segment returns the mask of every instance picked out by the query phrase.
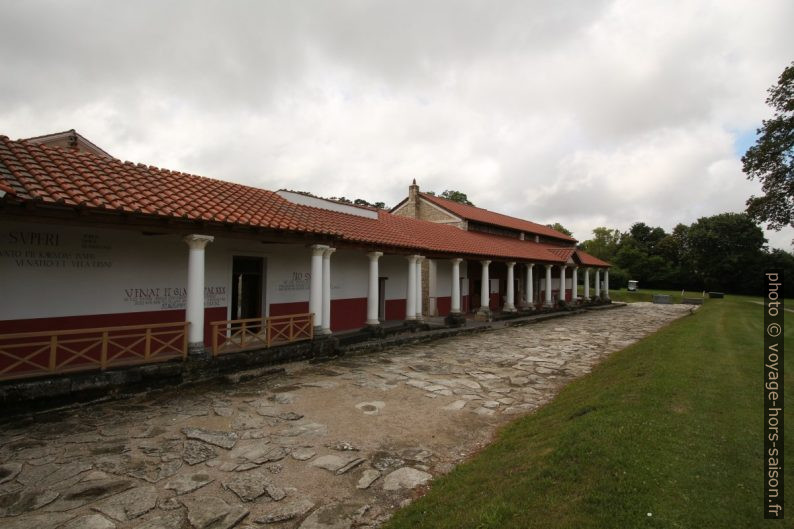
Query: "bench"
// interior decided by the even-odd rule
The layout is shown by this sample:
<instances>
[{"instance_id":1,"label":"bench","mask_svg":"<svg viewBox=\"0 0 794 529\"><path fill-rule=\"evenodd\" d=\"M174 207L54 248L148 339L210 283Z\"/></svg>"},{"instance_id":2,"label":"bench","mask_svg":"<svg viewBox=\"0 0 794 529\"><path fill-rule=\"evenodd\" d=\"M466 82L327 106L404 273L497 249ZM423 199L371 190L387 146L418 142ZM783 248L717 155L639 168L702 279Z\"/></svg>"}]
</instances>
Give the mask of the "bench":
<instances>
[{"instance_id":1,"label":"bench","mask_svg":"<svg viewBox=\"0 0 794 529\"><path fill-rule=\"evenodd\" d=\"M654 304L672 304L672 297L669 295L653 294L653 298L652 299Z\"/></svg>"}]
</instances>

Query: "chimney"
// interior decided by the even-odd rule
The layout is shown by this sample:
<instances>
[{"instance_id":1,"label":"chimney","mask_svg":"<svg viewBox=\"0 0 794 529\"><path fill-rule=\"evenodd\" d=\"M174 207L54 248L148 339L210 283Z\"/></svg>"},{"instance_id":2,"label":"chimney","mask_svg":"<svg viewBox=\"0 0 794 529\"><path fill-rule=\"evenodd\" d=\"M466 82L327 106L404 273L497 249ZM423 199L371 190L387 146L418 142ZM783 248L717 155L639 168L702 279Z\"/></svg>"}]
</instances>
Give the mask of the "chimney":
<instances>
[{"instance_id":1,"label":"chimney","mask_svg":"<svg viewBox=\"0 0 794 529\"><path fill-rule=\"evenodd\" d=\"M413 218L420 218L419 188L414 178L412 183L409 187L409 204L413 206Z\"/></svg>"}]
</instances>

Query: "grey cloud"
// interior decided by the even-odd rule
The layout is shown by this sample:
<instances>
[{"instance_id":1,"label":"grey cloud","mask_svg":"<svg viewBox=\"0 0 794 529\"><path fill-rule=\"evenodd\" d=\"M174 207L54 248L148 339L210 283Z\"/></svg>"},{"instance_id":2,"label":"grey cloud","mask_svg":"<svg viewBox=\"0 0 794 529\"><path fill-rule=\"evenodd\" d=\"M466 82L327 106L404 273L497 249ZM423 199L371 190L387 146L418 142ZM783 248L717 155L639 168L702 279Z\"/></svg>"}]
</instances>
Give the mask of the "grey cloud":
<instances>
[{"instance_id":1,"label":"grey cloud","mask_svg":"<svg viewBox=\"0 0 794 529\"><path fill-rule=\"evenodd\" d=\"M118 2L78 0L0 3L0 133L21 138L74 127L118 157L274 189L285 187L396 204L415 177L426 190L462 189L478 205L545 223L560 221L584 239L597 224L625 228L638 219L668 227L708 214L743 208L744 200L759 188L743 178L733 148L734 131L754 129L766 115L765 91L791 59L794 37L787 24L794 16L794 3L769 1L761 10L753 2L685 2L551 1L293 2L227 1Z\"/></svg>"}]
</instances>

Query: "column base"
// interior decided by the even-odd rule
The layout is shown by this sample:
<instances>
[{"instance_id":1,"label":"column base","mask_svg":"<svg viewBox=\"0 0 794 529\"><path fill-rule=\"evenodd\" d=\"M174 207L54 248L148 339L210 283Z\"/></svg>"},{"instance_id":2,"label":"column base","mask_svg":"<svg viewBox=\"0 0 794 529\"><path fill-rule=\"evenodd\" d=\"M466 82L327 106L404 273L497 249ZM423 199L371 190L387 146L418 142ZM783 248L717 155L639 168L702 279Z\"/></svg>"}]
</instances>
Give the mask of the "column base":
<instances>
[{"instance_id":1,"label":"column base","mask_svg":"<svg viewBox=\"0 0 794 529\"><path fill-rule=\"evenodd\" d=\"M206 348L203 342L188 343L188 358L192 360L208 360L211 356L210 352Z\"/></svg>"},{"instance_id":2,"label":"column base","mask_svg":"<svg viewBox=\"0 0 794 529\"><path fill-rule=\"evenodd\" d=\"M554 307L554 303L551 301L544 301L543 306L543 308L552 308Z\"/></svg>"},{"instance_id":3,"label":"column base","mask_svg":"<svg viewBox=\"0 0 794 529\"><path fill-rule=\"evenodd\" d=\"M325 335L331 335L332 333L332 332L330 328L322 328L321 327L320 334Z\"/></svg>"},{"instance_id":4,"label":"column base","mask_svg":"<svg viewBox=\"0 0 794 529\"><path fill-rule=\"evenodd\" d=\"M475 314L475 321L491 321L492 317L492 314L490 309L486 307L480 307Z\"/></svg>"},{"instance_id":5,"label":"column base","mask_svg":"<svg viewBox=\"0 0 794 529\"><path fill-rule=\"evenodd\" d=\"M517 310L515 306L513 305L508 305L506 304L503 308L502 310L505 312L517 312Z\"/></svg>"},{"instance_id":6,"label":"column base","mask_svg":"<svg viewBox=\"0 0 794 529\"><path fill-rule=\"evenodd\" d=\"M452 327L461 327L466 325L466 318L462 313L458 312L456 313L451 313L446 316L444 321L447 326Z\"/></svg>"}]
</instances>

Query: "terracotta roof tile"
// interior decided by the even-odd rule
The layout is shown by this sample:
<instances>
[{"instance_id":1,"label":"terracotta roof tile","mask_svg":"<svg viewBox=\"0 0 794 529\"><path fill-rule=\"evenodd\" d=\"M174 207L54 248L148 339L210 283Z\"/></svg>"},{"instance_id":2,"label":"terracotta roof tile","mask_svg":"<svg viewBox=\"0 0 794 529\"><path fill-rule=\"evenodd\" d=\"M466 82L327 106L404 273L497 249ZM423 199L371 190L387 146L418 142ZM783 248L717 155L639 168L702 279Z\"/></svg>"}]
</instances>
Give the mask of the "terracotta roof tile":
<instances>
[{"instance_id":1,"label":"terracotta roof tile","mask_svg":"<svg viewBox=\"0 0 794 529\"><path fill-rule=\"evenodd\" d=\"M480 208L463 204L450 200L425 193L420 193L421 197L439 206L464 219L508 228L525 232L572 242L577 240L565 234L543 225L529 221L505 215Z\"/></svg>"},{"instance_id":2,"label":"terracotta roof tile","mask_svg":"<svg viewBox=\"0 0 794 529\"><path fill-rule=\"evenodd\" d=\"M363 243L371 246L453 256L473 256L558 263L566 261L555 253L553 246L477 232L465 231L452 226L407 218L380 211L377 218L364 217L293 203L268 190L102 157L91 153L53 147L45 147L0 136L0 188L8 193L4 200L53 204L59 201L68 206L100 210L207 221L328 236L336 240Z\"/></svg>"},{"instance_id":3,"label":"terracotta roof tile","mask_svg":"<svg viewBox=\"0 0 794 529\"><path fill-rule=\"evenodd\" d=\"M567 262L575 252L575 248L558 248L551 248L548 250Z\"/></svg>"},{"instance_id":4,"label":"terracotta roof tile","mask_svg":"<svg viewBox=\"0 0 794 529\"><path fill-rule=\"evenodd\" d=\"M607 262L597 258L577 248L576 254L581 264L587 266L605 267L609 267L612 265Z\"/></svg>"}]
</instances>

